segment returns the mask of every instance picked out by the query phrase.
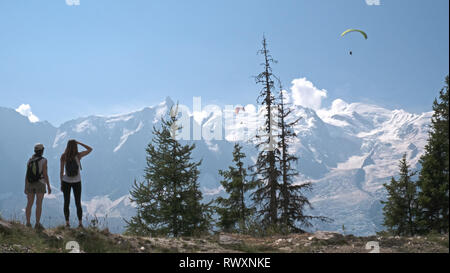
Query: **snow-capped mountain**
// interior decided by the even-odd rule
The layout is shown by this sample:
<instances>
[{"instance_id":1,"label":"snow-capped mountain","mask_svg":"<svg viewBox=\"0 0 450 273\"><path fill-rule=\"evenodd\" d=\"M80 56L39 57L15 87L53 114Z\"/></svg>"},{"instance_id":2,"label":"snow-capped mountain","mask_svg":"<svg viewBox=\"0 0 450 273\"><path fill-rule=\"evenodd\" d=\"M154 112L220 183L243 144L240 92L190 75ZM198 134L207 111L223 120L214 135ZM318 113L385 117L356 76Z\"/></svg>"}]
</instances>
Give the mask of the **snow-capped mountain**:
<instances>
[{"instance_id":1,"label":"snow-capped mountain","mask_svg":"<svg viewBox=\"0 0 450 273\"><path fill-rule=\"evenodd\" d=\"M375 106L359 103L348 104L341 100L336 100L329 109L314 110L297 105L293 107L293 118L303 117L295 128L298 136L290 149L299 156L297 168L301 174L297 182L312 181L315 186L309 196L315 209L309 213L330 217L336 221L328 224L316 223L316 229L340 231L344 224L347 231L359 235L369 235L381 229L382 214L380 201L385 195L382 184L398 173L398 161L405 152L413 169L418 167L418 161L426 142L428 126L432 113L413 114L400 110L390 110ZM83 203L86 215L106 217L116 226L116 231L120 231L123 225L123 218L127 219L135 213L134 208L127 196L135 179L141 180L146 161L145 149L152 137L152 128L160 126L160 117L167 114L173 103L168 97L163 103L128 114L108 117L92 116L69 121L56 128L46 122L31 123L24 117L10 109L0 108L0 153L3 158L0 170L0 212L5 216L13 215L20 216L25 203L23 188L26 160L31 154L34 143L41 142L46 146L45 156L49 159L50 180L55 190L53 194L46 197L44 217L62 218L62 197L59 191L59 159L69 139L74 138L88 144L94 148L94 152L82 161ZM203 138L195 137L196 133L190 132L190 137L198 140L181 140L187 143L195 142L194 159L202 159L200 183L206 201L222 193L217 170L226 168L231 162L234 141L241 141L247 156L247 165L253 164L257 154L252 138L260 124L258 118L263 114L255 106L247 105L244 112L234 113L234 108L223 111L217 108L189 113L190 128L202 128ZM227 115L233 116L233 121L223 121Z\"/></svg>"}]
</instances>

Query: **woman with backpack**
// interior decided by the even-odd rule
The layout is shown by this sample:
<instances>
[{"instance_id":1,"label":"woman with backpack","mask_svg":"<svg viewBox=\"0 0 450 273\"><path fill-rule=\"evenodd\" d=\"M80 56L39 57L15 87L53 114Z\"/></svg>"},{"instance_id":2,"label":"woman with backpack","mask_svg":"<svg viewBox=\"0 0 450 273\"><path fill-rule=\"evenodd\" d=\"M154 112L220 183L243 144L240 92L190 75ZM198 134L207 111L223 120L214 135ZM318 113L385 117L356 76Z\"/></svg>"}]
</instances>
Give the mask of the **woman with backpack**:
<instances>
[{"instance_id":1,"label":"woman with backpack","mask_svg":"<svg viewBox=\"0 0 450 273\"><path fill-rule=\"evenodd\" d=\"M27 164L27 170L25 180L25 191L24 191L27 196L27 204L25 213L26 215L26 226L31 228L30 218L31 220L31 214L32 206L36 197L36 219L35 229L43 229L43 227L40 223L40 221L42 210L42 204L44 196L46 192L46 185L48 190L48 194L51 194L51 189L48 176L47 165L47 159L43 157L44 149L44 144L36 144L34 148L34 154L29 160Z\"/></svg>"},{"instance_id":2,"label":"woman with backpack","mask_svg":"<svg viewBox=\"0 0 450 273\"><path fill-rule=\"evenodd\" d=\"M60 162L60 169L61 191L63 192L64 200L64 214L66 222L66 227L70 227L69 217L70 215L69 207L70 203L70 197L71 189L73 189L75 201L79 223L79 227L82 228L82 218L81 195L81 179L80 170L82 169L81 164L81 159L85 156L92 152L92 148L86 145L75 140L69 140L66 148L64 153L62 154ZM87 150L78 153L78 145L80 145Z\"/></svg>"}]
</instances>

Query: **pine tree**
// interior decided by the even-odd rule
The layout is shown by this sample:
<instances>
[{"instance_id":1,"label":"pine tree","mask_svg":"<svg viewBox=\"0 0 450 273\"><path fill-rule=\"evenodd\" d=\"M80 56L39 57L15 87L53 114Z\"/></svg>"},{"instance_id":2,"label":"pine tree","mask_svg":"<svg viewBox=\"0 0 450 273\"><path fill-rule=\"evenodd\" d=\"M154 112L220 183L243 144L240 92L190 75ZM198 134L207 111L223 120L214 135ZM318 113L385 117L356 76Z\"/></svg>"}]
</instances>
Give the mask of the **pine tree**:
<instances>
[{"instance_id":1,"label":"pine tree","mask_svg":"<svg viewBox=\"0 0 450 273\"><path fill-rule=\"evenodd\" d=\"M154 137L146 149L147 155L147 165L145 169L145 178L143 182L135 182L131 192L131 200L137 204L137 214L127 224L127 231L134 234L147 235L190 236L207 231L209 227L210 213L208 204L201 204L202 194L199 190L198 178L201 161L193 163L191 154L196 145L181 145L175 136L180 127L177 127L177 110L171 109L170 119L166 120L162 118L160 130L153 128Z\"/></svg>"},{"instance_id":2,"label":"pine tree","mask_svg":"<svg viewBox=\"0 0 450 273\"><path fill-rule=\"evenodd\" d=\"M219 220L218 224L224 231L231 232L245 232L247 225L247 220L254 212L254 208L247 207L245 203L245 196L247 192L254 189L257 185L253 182L247 181L247 172L243 162L246 156L242 151L241 153L242 146L237 143L234 145L233 158L234 166L229 166L227 170L219 170L219 174L223 177L221 184L230 197L227 198L219 197L215 200L218 205L216 210L219 215Z\"/></svg>"},{"instance_id":3,"label":"pine tree","mask_svg":"<svg viewBox=\"0 0 450 273\"><path fill-rule=\"evenodd\" d=\"M299 157L289 153L289 146L297 136L293 128L294 125L298 123L301 117L289 122L288 121L293 111L285 104L284 92L280 81L280 85L278 111L278 117L279 137L278 147L280 151L280 156L276 159L279 163L281 172L281 179L279 197L279 208L281 212L279 227L286 233L297 232L304 232L297 226L312 227L311 220L316 219L324 221L328 221L329 219L322 217L309 216L304 213L305 207L313 208L303 192L312 190L312 184L309 182L293 185L294 180L299 174L295 167Z\"/></svg>"},{"instance_id":4,"label":"pine tree","mask_svg":"<svg viewBox=\"0 0 450 273\"><path fill-rule=\"evenodd\" d=\"M399 164L400 172L400 176L398 181L392 176L390 184L383 184L387 191L388 195L387 201L381 201L381 203L385 205L383 209L384 213L384 226L386 226L391 233L398 235L406 235L413 236L418 232L417 227L417 215L418 211L417 200L417 183L412 180L412 178L416 173L411 171L406 159L406 154L404 154Z\"/></svg>"},{"instance_id":5,"label":"pine tree","mask_svg":"<svg viewBox=\"0 0 450 273\"><path fill-rule=\"evenodd\" d=\"M434 113L432 117L432 122L427 145L425 147L425 152L420 161L422 167L419 178L419 199L421 226L424 232L428 232L432 231L439 232L449 232L449 92L449 79L448 74L445 80L446 85L440 92L440 102L436 98L433 104Z\"/></svg>"},{"instance_id":6,"label":"pine tree","mask_svg":"<svg viewBox=\"0 0 450 273\"><path fill-rule=\"evenodd\" d=\"M265 119L262 134L257 133L256 138L258 142L256 146L259 150L256 164L250 168L252 172L253 181L259 185L257 190L252 193L252 199L258 207L257 213L262 219L262 223L267 227L277 224L278 216L277 192L279 189L278 179L281 174L276 164L276 157L279 152L276 142L276 138L274 130L275 126L275 110L273 90L274 84L272 70L270 64L275 63L267 48L267 41L263 36L262 49L257 52L264 56L264 63L261 63L265 70L256 77L256 83L263 86L257 101L264 106L265 113L264 115Z\"/></svg>"}]
</instances>

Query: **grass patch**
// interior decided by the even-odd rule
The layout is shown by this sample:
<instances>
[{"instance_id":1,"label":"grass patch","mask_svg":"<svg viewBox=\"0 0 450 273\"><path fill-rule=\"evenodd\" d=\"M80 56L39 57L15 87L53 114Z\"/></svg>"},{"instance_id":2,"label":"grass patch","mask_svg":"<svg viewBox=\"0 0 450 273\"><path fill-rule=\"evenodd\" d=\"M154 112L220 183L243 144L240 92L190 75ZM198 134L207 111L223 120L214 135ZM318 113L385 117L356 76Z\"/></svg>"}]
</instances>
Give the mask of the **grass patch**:
<instances>
[{"instance_id":1,"label":"grass patch","mask_svg":"<svg viewBox=\"0 0 450 273\"><path fill-rule=\"evenodd\" d=\"M43 253L48 252L61 252L57 250L62 246L56 245L51 241L49 241L38 232L33 229L29 228L21 227L17 227L18 224L12 223L13 228L7 234L3 233L0 234L0 245L9 246L14 249L14 252L20 252L18 253L29 252L39 252Z\"/></svg>"},{"instance_id":2,"label":"grass patch","mask_svg":"<svg viewBox=\"0 0 450 273\"><path fill-rule=\"evenodd\" d=\"M124 241L120 244L118 244L113 240L106 235L96 229L83 229L79 230L77 229L75 230L70 230L64 238L68 241L72 240L77 241L80 245L81 250L88 253L126 253L132 251L132 246L128 242Z\"/></svg>"},{"instance_id":3,"label":"grass patch","mask_svg":"<svg viewBox=\"0 0 450 273\"><path fill-rule=\"evenodd\" d=\"M178 249L176 247L172 247L166 248L158 247L156 251L158 252L165 253L179 253Z\"/></svg>"},{"instance_id":4,"label":"grass patch","mask_svg":"<svg viewBox=\"0 0 450 273\"><path fill-rule=\"evenodd\" d=\"M325 240L323 240L313 239L311 246L328 246L332 245L337 246L347 245L349 244L347 239L343 236L336 236L329 239Z\"/></svg>"},{"instance_id":5,"label":"grass patch","mask_svg":"<svg viewBox=\"0 0 450 273\"><path fill-rule=\"evenodd\" d=\"M124 253L132 251L132 246L127 242L119 244L103 233L97 230L89 229L66 229L63 225L47 231L37 231L34 229L25 227L16 223L9 222L12 226L11 230L7 233L0 233L0 251L11 251L21 253L25 252L42 253L54 253L69 252L64 248L69 241L76 241L80 246L81 251L89 253Z\"/></svg>"},{"instance_id":6,"label":"grass patch","mask_svg":"<svg viewBox=\"0 0 450 273\"><path fill-rule=\"evenodd\" d=\"M438 233L431 233L426 236L426 237L428 241L432 242L444 247L449 248L449 238L447 233L447 235L443 235Z\"/></svg>"}]
</instances>

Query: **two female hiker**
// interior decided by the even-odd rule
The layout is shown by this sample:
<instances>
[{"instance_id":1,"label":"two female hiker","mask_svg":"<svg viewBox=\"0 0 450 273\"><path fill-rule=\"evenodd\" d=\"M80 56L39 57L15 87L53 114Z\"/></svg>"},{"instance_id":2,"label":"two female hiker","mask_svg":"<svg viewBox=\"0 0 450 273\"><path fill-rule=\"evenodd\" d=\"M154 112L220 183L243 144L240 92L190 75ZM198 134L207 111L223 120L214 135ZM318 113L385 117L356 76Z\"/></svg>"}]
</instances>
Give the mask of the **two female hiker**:
<instances>
[{"instance_id":1,"label":"two female hiker","mask_svg":"<svg viewBox=\"0 0 450 273\"><path fill-rule=\"evenodd\" d=\"M79 222L79 227L83 227L82 222L81 189L81 176L80 171L82 168L81 163L81 159L92 152L92 148L75 140L69 140L65 150L60 159L60 174L61 188L64 198L64 214L66 222L66 227L70 227L69 216L70 218L70 210L69 210L71 190L73 189L75 202L77 210L77 215ZM40 223L42 208L42 203L47 185L48 194L52 194L48 176L47 161L43 156L44 146L40 143L35 146L35 153L30 159L27 164L27 172L25 180L25 191L28 201L26 209L26 225L30 227L31 210L36 196L36 220L35 229L43 229ZM79 152L78 145L83 146L86 150Z\"/></svg>"}]
</instances>

